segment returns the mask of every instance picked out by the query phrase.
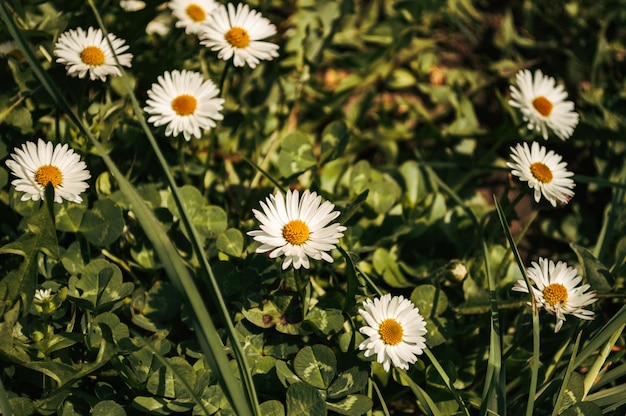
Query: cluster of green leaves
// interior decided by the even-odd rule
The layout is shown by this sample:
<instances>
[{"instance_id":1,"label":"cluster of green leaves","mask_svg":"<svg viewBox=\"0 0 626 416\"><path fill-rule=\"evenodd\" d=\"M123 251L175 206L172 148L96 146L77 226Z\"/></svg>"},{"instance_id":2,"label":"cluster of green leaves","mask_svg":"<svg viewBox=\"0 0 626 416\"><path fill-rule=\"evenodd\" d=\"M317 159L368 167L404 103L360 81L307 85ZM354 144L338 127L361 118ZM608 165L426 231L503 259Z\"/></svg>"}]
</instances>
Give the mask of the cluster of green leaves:
<instances>
[{"instance_id":1,"label":"cluster of green leaves","mask_svg":"<svg viewBox=\"0 0 626 416\"><path fill-rule=\"evenodd\" d=\"M387 414L624 414L626 375L623 293L626 277L626 194L625 100L626 2L575 0L562 5L518 0L495 4L466 0L347 0L249 1L279 28L280 57L255 68L231 68L172 24L168 34L146 34L147 23L169 16L169 11L151 1L141 12L124 12L116 1L1 1L0 41L16 38L30 48L26 58L0 57L0 159L4 160L15 146L38 137L69 144L86 160L93 179L83 203L41 204L21 201L4 166L0 167L0 406L2 414L119 415L129 414L262 415ZM533 137L506 103L508 85L516 70L536 66L565 84L582 120L568 142L547 142L567 160L577 182L575 199L557 210L536 204L503 173L509 146ZM338 221L348 227L333 264L314 262L311 270L281 270L280 263L258 254L246 231L258 227L250 211L271 192L290 187L316 190L343 212ZM191 69L223 83L224 120L203 138L189 142L162 137L162 129L149 130L138 107L158 75L172 69ZM427 322L427 354L407 371L386 372L359 351L360 301L384 292L406 296L417 306ZM558 337L553 334L553 316L528 314L527 298L510 295L511 284L524 276L524 267L541 255L573 264L600 295L595 321L582 324L570 317ZM70 78L51 56L55 41L66 28L100 26L126 40L134 56L132 68L105 83ZM36 290L51 289L51 299L35 299Z\"/></svg>"}]
</instances>

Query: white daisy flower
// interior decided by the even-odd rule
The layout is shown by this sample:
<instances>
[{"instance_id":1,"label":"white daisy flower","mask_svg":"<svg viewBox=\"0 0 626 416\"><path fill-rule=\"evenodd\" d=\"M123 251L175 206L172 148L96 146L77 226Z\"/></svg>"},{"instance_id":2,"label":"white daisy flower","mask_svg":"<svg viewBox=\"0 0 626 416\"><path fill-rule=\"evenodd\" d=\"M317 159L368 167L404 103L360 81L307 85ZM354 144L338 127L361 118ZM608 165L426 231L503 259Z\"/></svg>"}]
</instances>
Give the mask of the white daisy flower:
<instances>
[{"instance_id":1,"label":"white daisy flower","mask_svg":"<svg viewBox=\"0 0 626 416\"><path fill-rule=\"evenodd\" d=\"M166 124L165 136L178 136L181 132L187 142L193 136L199 139L202 135L201 129L208 130L216 126L215 120L222 120L224 116L220 113L225 99L217 98L219 90L211 80L205 80L200 73L184 70L180 71L175 70L171 72L166 71L151 88L147 93L149 98L144 109L150 116L148 122L153 123L156 127Z\"/></svg>"},{"instance_id":2,"label":"white daisy flower","mask_svg":"<svg viewBox=\"0 0 626 416\"><path fill-rule=\"evenodd\" d=\"M516 176L522 181L528 182L528 186L534 190L534 200L539 203L542 194L555 208L557 204L565 204L573 197L575 184L570 177L574 174L566 169L567 163L562 161L562 157L552 151L547 152L546 148L542 146L537 142L533 142L530 149L527 143L519 144L514 148L511 148L511 157L513 161L506 164L512 169L511 173Z\"/></svg>"},{"instance_id":3,"label":"white daisy flower","mask_svg":"<svg viewBox=\"0 0 626 416\"><path fill-rule=\"evenodd\" d=\"M15 41L11 40L0 43L0 57L12 56L21 62L24 61L24 55L19 45Z\"/></svg>"},{"instance_id":4,"label":"white daisy flower","mask_svg":"<svg viewBox=\"0 0 626 416\"><path fill-rule=\"evenodd\" d=\"M285 198L280 192L269 196L265 202L260 202L263 212L253 210L254 215L261 224L259 230L248 231L249 235L262 244L256 249L257 253L269 252L269 258L275 258L284 254L285 258L281 269L286 269L292 264L295 269L302 267L309 269L309 257L316 260L322 259L332 264L333 259L327 252L335 248L346 228L337 223L328 224L340 215L340 211L333 211L335 205L326 200L322 205L322 197L315 192L303 191L301 198L297 190L293 191L289 190Z\"/></svg>"},{"instance_id":5,"label":"white daisy flower","mask_svg":"<svg viewBox=\"0 0 626 416\"><path fill-rule=\"evenodd\" d=\"M594 291L585 293L590 287L589 283L578 287L582 280L576 269L568 266L565 262L559 261L556 265L553 261L543 258L539 258L539 263L533 262L527 273L529 279L534 285L532 289L538 308L543 308L549 313L556 316L556 322L555 333L560 330L565 320L565 314L570 314L585 320L594 320L594 312L583 308L598 300ZM513 287L513 291L528 293L528 288L524 280L518 280Z\"/></svg>"},{"instance_id":6,"label":"white daisy flower","mask_svg":"<svg viewBox=\"0 0 626 416\"><path fill-rule=\"evenodd\" d=\"M140 11L146 7L146 3L144 1L138 0L120 0L119 4L121 8L125 11L130 12Z\"/></svg>"},{"instance_id":7,"label":"white daisy flower","mask_svg":"<svg viewBox=\"0 0 626 416\"><path fill-rule=\"evenodd\" d=\"M111 50L102 30L89 27L86 32L81 28L67 31L61 34L57 42L53 53L57 58L57 62L65 65L68 75L80 78L84 78L88 73L91 80L99 79L104 82L107 76L120 76L121 74L114 57L116 54L121 66L131 67L132 54L124 53L129 47L123 40L110 33L108 35L114 50Z\"/></svg>"},{"instance_id":8,"label":"white daisy flower","mask_svg":"<svg viewBox=\"0 0 626 416\"><path fill-rule=\"evenodd\" d=\"M363 304L363 309L359 309L359 313L368 325L360 328L360 332L369 337L359 345L359 350L365 350L365 357L375 355L378 363L382 364L385 371L389 371L392 363L395 368L406 369L417 360L417 356L422 354L426 347L424 335L427 333L426 322L412 302L402 296L393 296L386 294L379 298L366 300Z\"/></svg>"},{"instance_id":9,"label":"white daisy flower","mask_svg":"<svg viewBox=\"0 0 626 416\"><path fill-rule=\"evenodd\" d=\"M80 194L86 190L89 186L86 180L91 177L85 163L80 160L80 156L73 151L67 144L60 144L54 145L39 138L38 143L30 142L23 144L21 148L15 148L14 152L6 162L13 175L18 176L12 183L17 191L24 192L21 201L31 200L36 201L44 198L46 184L51 183L54 188L54 202L61 203L63 199L78 203L83 202Z\"/></svg>"},{"instance_id":10,"label":"white daisy flower","mask_svg":"<svg viewBox=\"0 0 626 416\"><path fill-rule=\"evenodd\" d=\"M52 296L51 289L37 289L35 293L34 299L39 302L41 303L48 302L51 300Z\"/></svg>"},{"instance_id":11,"label":"white daisy flower","mask_svg":"<svg viewBox=\"0 0 626 416\"><path fill-rule=\"evenodd\" d=\"M230 3L226 6L220 5L213 11L204 29L199 35L200 43L214 51L218 51L218 58L228 60L232 57L235 66L240 67L247 64L253 69L262 60L271 60L278 55L278 45L260 40L276 34L276 27L272 24L258 12L250 9L248 5L238 4L236 10L234 4Z\"/></svg>"},{"instance_id":12,"label":"white daisy flower","mask_svg":"<svg viewBox=\"0 0 626 416\"><path fill-rule=\"evenodd\" d=\"M567 93L562 85L557 86L554 78L543 75L542 70L537 70L534 75L528 70L521 70L516 74L517 86L510 86L511 96L510 105L519 109L522 113L524 121L528 122L528 129L540 132L544 139L548 139L548 128L552 130L562 141L570 137L579 121L579 115L574 110L574 102L566 101Z\"/></svg>"},{"instance_id":13,"label":"white daisy flower","mask_svg":"<svg viewBox=\"0 0 626 416\"><path fill-rule=\"evenodd\" d=\"M208 22L211 14L217 6L217 3L213 0L172 0L168 2L168 6L172 11L173 16L177 19L175 26L179 28L184 28L186 34L198 34L202 32L204 24Z\"/></svg>"}]
</instances>

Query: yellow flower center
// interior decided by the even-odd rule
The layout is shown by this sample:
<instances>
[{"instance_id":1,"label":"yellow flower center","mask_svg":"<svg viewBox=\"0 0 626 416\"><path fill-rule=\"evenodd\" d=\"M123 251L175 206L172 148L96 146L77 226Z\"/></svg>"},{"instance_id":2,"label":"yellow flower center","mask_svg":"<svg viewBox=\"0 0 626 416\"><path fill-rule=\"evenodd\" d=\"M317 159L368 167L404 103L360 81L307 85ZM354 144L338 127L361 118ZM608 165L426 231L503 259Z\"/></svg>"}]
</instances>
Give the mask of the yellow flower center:
<instances>
[{"instance_id":1,"label":"yellow flower center","mask_svg":"<svg viewBox=\"0 0 626 416\"><path fill-rule=\"evenodd\" d=\"M380 335L383 342L388 345L396 345L402 342L403 336L404 331L402 325L394 319L389 318L382 322L379 327L378 331Z\"/></svg>"},{"instance_id":2,"label":"yellow flower center","mask_svg":"<svg viewBox=\"0 0 626 416\"><path fill-rule=\"evenodd\" d=\"M545 97L543 96L539 96L534 99L532 103L534 108L542 115L547 118L551 113L553 106L552 102Z\"/></svg>"},{"instance_id":3,"label":"yellow flower center","mask_svg":"<svg viewBox=\"0 0 626 416\"><path fill-rule=\"evenodd\" d=\"M555 283L551 284L544 289L542 293L545 301L553 307L560 303L565 304L568 298L568 292L566 288L561 284Z\"/></svg>"},{"instance_id":4,"label":"yellow flower center","mask_svg":"<svg viewBox=\"0 0 626 416\"><path fill-rule=\"evenodd\" d=\"M197 101L195 97L187 94L183 94L175 98L172 102L172 109L180 116L185 116L190 115L194 113L197 107Z\"/></svg>"},{"instance_id":5,"label":"yellow flower center","mask_svg":"<svg viewBox=\"0 0 626 416\"><path fill-rule=\"evenodd\" d=\"M195 4L190 4L185 10L185 11L189 17L193 20L197 22L201 22L205 20L206 18L206 14L203 8Z\"/></svg>"},{"instance_id":6,"label":"yellow flower center","mask_svg":"<svg viewBox=\"0 0 626 416\"><path fill-rule=\"evenodd\" d=\"M293 220L286 224L282 230L283 236L288 243L296 245L300 245L307 241L310 233L309 229L307 225L304 221L297 219L299 220Z\"/></svg>"},{"instance_id":7,"label":"yellow flower center","mask_svg":"<svg viewBox=\"0 0 626 416\"><path fill-rule=\"evenodd\" d=\"M91 66L95 66L102 65L105 60L105 55L103 51L99 47L95 46L87 46L81 53L81 60L86 64Z\"/></svg>"},{"instance_id":8,"label":"yellow flower center","mask_svg":"<svg viewBox=\"0 0 626 416\"><path fill-rule=\"evenodd\" d=\"M230 44L235 47L240 48L244 48L248 46L250 42L249 34L246 30L240 27L232 27L225 35L225 40Z\"/></svg>"},{"instance_id":9,"label":"yellow flower center","mask_svg":"<svg viewBox=\"0 0 626 416\"><path fill-rule=\"evenodd\" d=\"M553 178L553 174L548 166L541 162L534 162L530 167L531 174L539 181L543 183L550 183Z\"/></svg>"},{"instance_id":10,"label":"yellow flower center","mask_svg":"<svg viewBox=\"0 0 626 416\"><path fill-rule=\"evenodd\" d=\"M35 175L35 179L37 183L44 187L50 182L55 188L62 183L63 178L62 173L58 167L51 165L43 165L36 171Z\"/></svg>"}]
</instances>

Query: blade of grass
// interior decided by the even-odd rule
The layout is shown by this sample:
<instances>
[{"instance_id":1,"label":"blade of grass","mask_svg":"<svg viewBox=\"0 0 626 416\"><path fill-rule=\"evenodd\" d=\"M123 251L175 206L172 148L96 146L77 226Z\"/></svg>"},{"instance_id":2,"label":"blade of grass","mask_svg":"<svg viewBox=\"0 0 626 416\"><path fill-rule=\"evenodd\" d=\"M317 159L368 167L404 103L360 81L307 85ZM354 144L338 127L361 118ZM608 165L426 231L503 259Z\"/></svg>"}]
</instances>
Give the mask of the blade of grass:
<instances>
[{"instance_id":1,"label":"blade of grass","mask_svg":"<svg viewBox=\"0 0 626 416\"><path fill-rule=\"evenodd\" d=\"M626 323L626 304L594 335L594 336L582 349L578 355L575 364L576 367L580 367L588 357L600 350L606 342L612 338L617 333L621 333L622 329Z\"/></svg>"},{"instance_id":2,"label":"blade of grass","mask_svg":"<svg viewBox=\"0 0 626 416\"><path fill-rule=\"evenodd\" d=\"M536 395L538 380L540 349L540 329L537 304L533 295L532 286L530 281L527 275L526 270L514 240L510 232L509 226L503 210L498 200L494 195L494 201L500 222L521 273L527 286L529 295L530 293L532 314L533 338L533 355L530 362L531 374L531 382L529 388L529 394L526 411L526 415L532 415L534 407L534 403Z\"/></svg>"},{"instance_id":3,"label":"blade of grass","mask_svg":"<svg viewBox=\"0 0 626 416\"><path fill-rule=\"evenodd\" d=\"M485 382L482 396L480 414L506 414L505 372L502 367L502 345L497 293L498 286L491 268L488 246L483 236L483 230L473 211L467 207L455 192L444 182L440 178L432 168L422 165L423 169L428 173L430 179L438 185L466 214L472 222L481 245L489 289L490 299L490 343ZM414 150L418 162L422 162L419 152Z\"/></svg>"},{"instance_id":4,"label":"blade of grass","mask_svg":"<svg viewBox=\"0 0 626 416\"><path fill-rule=\"evenodd\" d=\"M572 372L575 370L574 363L580 342L582 332L579 332L574 346L572 352L568 365L563 378L561 386L559 390L555 404L553 408L552 416L557 416L559 413L561 408L562 402L564 399Z\"/></svg>"},{"instance_id":5,"label":"blade of grass","mask_svg":"<svg viewBox=\"0 0 626 416\"><path fill-rule=\"evenodd\" d=\"M611 336L604 345L586 374L584 380L584 388L582 401L586 397L597 378L610 354L613 347L621 336L626 324L624 324L616 331Z\"/></svg>"},{"instance_id":6,"label":"blade of grass","mask_svg":"<svg viewBox=\"0 0 626 416\"><path fill-rule=\"evenodd\" d=\"M408 376L404 370L400 370L399 373L401 378L409 387L412 390L418 401L422 406L428 416L440 416L441 414L435 403L426 392L422 389Z\"/></svg>"},{"instance_id":7,"label":"blade of grass","mask_svg":"<svg viewBox=\"0 0 626 416\"><path fill-rule=\"evenodd\" d=\"M198 233L189 215L168 164L145 120L144 114L129 82L115 55L114 57L122 73L122 81L131 101L133 109L157 158L168 183L179 212L181 220L188 233L195 254L200 261L200 265L204 275L208 280L211 296L216 305L222 322L226 328L226 332L230 341L232 350L235 356L246 393L245 397L247 406L257 414L261 414L252 377L243 348L231 319L220 289L207 257ZM88 2L105 36L107 35L102 19L93 1L89 0ZM205 309L204 301L196 307ZM110 45L112 51L114 46ZM110 39L106 38L109 43Z\"/></svg>"},{"instance_id":8,"label":"blade of grass","mask_svg":"<svg viewBox=\"0 0 626 416\"><path fill-rule=\"evenodd\" d=\"M193 310L192 322L205 356L212 368L216 370L216 376L237 415L252 415L255 407L250 401L250 396L245 394L234 374L220 338L194 280L180 255L152 212L143 201L135 189L119 170L100 143L96 139L67 102L61 92L45 71L28 46L3 0L0 4L0 15L9 33L20 46L34 74L58 106L91 142L106 165L116 179L121 191L128 199L146 236L152 244L160 259L167 274Z\"/></svg>"},{"instance_id":9,"label":"blade of grass","mask_svg":"<svg viewBox=\"0 0 626 416\"><path fill-rule=\"evenodd\" d=\"M424 352L430 360L433 366L446 385L448 389L453 396L455 400L458 404L460 408L465 415L469 416L469 412L468 408L463 401L459 394L450 381L450 379L441 365L428 347L424 348Z\"/></svg>"}]
</instances>

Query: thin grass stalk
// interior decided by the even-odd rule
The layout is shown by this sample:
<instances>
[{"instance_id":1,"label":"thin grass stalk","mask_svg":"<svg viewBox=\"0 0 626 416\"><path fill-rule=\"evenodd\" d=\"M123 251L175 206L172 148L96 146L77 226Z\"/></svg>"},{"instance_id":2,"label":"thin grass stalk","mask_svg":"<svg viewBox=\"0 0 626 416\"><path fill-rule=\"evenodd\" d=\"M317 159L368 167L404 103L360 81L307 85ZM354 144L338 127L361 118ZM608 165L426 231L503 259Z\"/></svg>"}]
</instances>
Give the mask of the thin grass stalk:
<instances>
[{"instance_id":1,"label":"thin grass stalk","mask_svg":"<svg viewBox=\"0 0 626 416\"><path fill-rule=\"evenodd\" d=\"M576 339L571 356L560 387L555 404L553 408L552 416L556 416L559 414L566 392L572 372L575 370L574 364L576 356L580 342L582 332L579 332Z\"/></svg>"},{"instance_id":2,"label":"thin grass stalk","mask_svg":"<svg viewBox=\"0 0 626 416\"><path fill-rule=\"evenodd\" d=\"M139 222L158 255L168 276L193 309L194 313L192 321L205 356L211 367L217 370L217 376L225 394L238 415L246 415L260 414L252 410L259 407L257 403L250 404L250 396L243 393L240 383L234 375L218 333L185 263L162 228L156 225L158 221L134 188L117 167L105 150L74 111L31 51L14 21L4 0L0 4L0 18L4 21L9 33L19 45L34 74L56 104L91 142L106 165L116 179L122 192L128 199Z\"/></svg>"},{"instance_id":3,"label":"thin grass stalk","mask_svg":"<svg viewBox=\"0 0 626 416\"><path fill-rule=\"evenodd\" d=\"M533 356L530 362L531 374L531 382L529 388L529 394L526 411L526 415L529 416L533 414L538 382L538 376L540 361L540 329L537 304L534 297L531 283L527 275L526 270L514 240L510 232L509 226L503 210L498 200L494 195L494 201L500 222L521 273L527 286L531 301L533 336Z\"/></svg>"},{"instance_id":4,"label":"thin grass stalk","mask_svg":"<svg viewBox=\"0 0 626 416\"><path fill-rule=\"evenodd\" d=\"M614 345L621 336L626 324L621 326L618 331L615 331L600 351L586 375L584 379L583 386L584 386L582 400L584 400L596 380L597 377L601 371Z\"/></svg>"},{"instance_id":5,"label":"thin grass stalk","mask_svg":"<svg viewBox=\"0 0 626 416\"><path fill-rule=\"evenodd\" d=\"M210 294L217 305L221 320L224 325L235 356L246 393L246 401L250 409L254 410L254 414L261 414L255 388L245 354L231 319L220 289L203 247L197 231L192 222L166 160L157 143L151 130L147 124L141 108L123 69L118 62L118 66L122 73L122 80L125 88L129 95L133 109L141 126L144 131L164 173L180 215L182 223L189 233L191 243L194 251L199 260L203 274L208 278L211 290ZM87 0L106 38L107 33L100 15L93 0ZM201 300L197 307L205 310L204 301ZM117 56L114 57L117 63Z\"/></svg>"},{"instance_id":6,"label":"thin grass stalk","mask_svg":"<svg viewBox=\"0 0 626 416\"><path fill-rule=\"evenodd\" d=\"M621 333L622 329L626 323L626 305L624 305L595 335L582 349L579 353L576 360L575 365L577 368L581 366L587 358L593 354L596 354L598 350L602 348L605 343L616 333Z\"/></svg>"},{"instance_id":7,"label":"thin grass stalk","mask_svg":"<svg viewBox=\"0 0 626 416\"><path fill-rule=\"evenodd\" d=\"M471 209L467 207L455 192L428 166L423 166L431 178L466 213L474 225L476 232L481 244L489 288L490 300L490 325L490 343L487 369L480 410L481 414L491 413L496 414L506 414L505 379L505 374L502 367L502 346L497 294L497 283L491 269L488 247L483 235L480 223ZM416 156L421 163L421 156L415 151Z\"/></svg>"},{"instance_id":8,"label":"thin grass stalk","mask_svg":"<svg viewBox=\"0 0 626 416\"><path fill-rule=\"evenodd\" d=\"M428 416L442 416L438 408L432 398L411 379L404 370L398 370L402 381L409 386L410 389L412 390L418 401L422 406Z\"/></svg>"},{"instance_id":9,"label":"thin grass stalk","mask_svg":"<svg viewBox=\"0 0 626 416\"><path fill-rule=\"evenodd\" d=\"M427 346L424 350L424 352L428 357L431 363L437 372L444 382L457 403L462 410L463 414L469 416L469 411L463 400L450 381L449 377L430 349Z\"/></svg>"}]
</instances>

